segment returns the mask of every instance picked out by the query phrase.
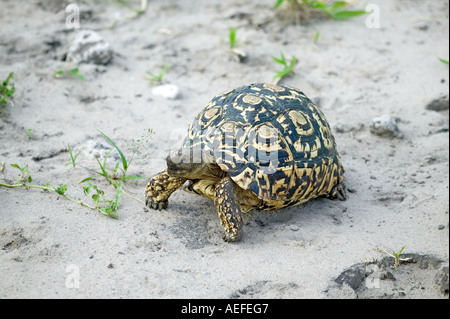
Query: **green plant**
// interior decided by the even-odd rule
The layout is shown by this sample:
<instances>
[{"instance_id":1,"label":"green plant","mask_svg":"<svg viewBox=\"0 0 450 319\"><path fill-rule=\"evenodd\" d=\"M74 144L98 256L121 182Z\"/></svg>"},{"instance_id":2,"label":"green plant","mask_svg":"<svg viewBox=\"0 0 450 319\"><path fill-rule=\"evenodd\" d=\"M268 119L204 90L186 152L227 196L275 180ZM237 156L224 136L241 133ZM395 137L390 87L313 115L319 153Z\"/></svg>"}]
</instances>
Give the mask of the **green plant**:
<instances>
[{"instance_id":1,"label":"green plant","mask_svg":"<svg viewBox=\"0 0 450 319\"><path fill-rule=\"evenodd\" d=\"M70 163L66 163L65 166L72 165L74 169L76 168L75 163L75 162L77 158L80 153L80 151L74 156L73 157L72 151L69 144L66 146L68 146L69 156L70 154L71 161Z\"/></svg>"},{"instance_id":2,"label":"green plant","mask_svg":"<svg viewBox=\"0 0 450 319\"><path fill-rule=\"evenodd\" d=\"M234 48L235 47L237 43L236 36L237 28L230 28L229 33L229 46L230 50Z\"/></svg>"},{"instance_id":3,"label":"green plant","mask_svg":"<svg viewBox=\"0 0 450 319\"><path fill-rule=\"evenodd\" d=\"M365 10L342 10L349 4L345 1L334 1L328 5L325 1L315 0L286 0L288 2L295 3L299 6L296 6L300 8L308 7L318 11L336 20L344 20L356 17L363 15L367 13ZM277 9L285 0L279 0L275 3L275 9Z\"/></svg>"},{"instance_id":4,"label":"green plant","mask_svg":"<svg viewBox=\"0 0 450 319\"><path fill-rule=\"evenodd\" d=\"M400 254L402 253L406 246L405 244L400 250L398 253L396 253L393 251L392 250L392 254L388 252L385 250L382 251L395 259L394 267L396 268L399 267L400 263L400 261L407 261L411 259L409 258L400 258Z\"/></svg>"},{"instance_id":5,"label":"green plant","mask_svg":"<svg viewBox=\"0 0 450 319\"><path fill-rule=\"evenodd\" d=\"M316 43L318 42L320 35L320 31L316 31L316 32L313 38L313 42Z\"/></svg>"},{"instance_id":6,"label":"green plant","mask_svg":"<svg viewBox=\"0 0 450 319\"><path fill-rule=\"evenodd\" d=\"M272 59L277 63L283 66L282 70L276 72L275 76L272 78L275 80L275 84L276 84L282 79L289 75L289 74L294 73L293 69L296 63L296 58L297 57L293 56L288 66L288 63L282 51L281 54L281 58L277 58L272 56Z\"/></svg>"},{"instance_id":7,"label":"green plant","mask_svg":"<svg viewBox=\"0 0 450 319\"><path fill-rule=\"evenodd\" d=\"M149 77L144 79L151 81L153 85L154 84L161 84L164 75L169 68L169 66L164 66L161 70L157 75L149 71L146 72Z\"/></svg>"},{"instance_id":8,"label":"green plant","mask_svg":"<svg viewBox=\"0 0 450 319\"><path fill-rule=\"evenodd\" d=\"M437 58L440 59L438 60L447 65L449 65L449 61L441 58Z\"/></svg>"},{"instance_id":9,"label":"green plant","mask_svg":"<svg viewBox=\"0 0 450 319\"><path fill-rule=\"evenodd\" d=\"M86 81L86 80L80 73L79 68L75 68L67 71L59 70L55 72L54 77L56 78L60 78L66 75L72 76L81 80L82 81Z\"/></svg>"},{"instance_id":10,"label":"green plant","mask_svg":"<svg viewBox=\"0 0 450 319\"><path fill-rule=\"evenodd\" d=\"M228 36L229 42L229 47L228 51L237 62L241 63L245 61L247 56L247 55L243 50L236 48L238 42L236 36L238 28L230 28Z\"/></svg>"},{"instance_id":11,"label":"green plant","mask_svg":"<svg viewBox=\"0 0 450 319\"><path fill-rule=\"evenodd\" d=\"M32 180L31 173L28 168L28 165L21 167L17 164L11 164L12 167L19 169L21 173L19 177L16 181L11 184L5 183L0 183L0 186L11 188L32 188L41 189L45 191L49 191L54 192L59 195L73 202L81 205L90 209L98 211L105 215L115 218L118 218L117 213L118 201L118 197L116 192L116 201L109 201L105 200L101 201L97 197L94 201L95 205L90 205L80 200L77 200L73 198L68 196L66 193L68 189L66 184L59 184L55 187L49 187L50 184L40 185L31 184ZM2 164L0 172L4 170L5 166L3 162ZM108 205L101 207L99 206L99 203L105 203ZM103 195L105 192L99 191L96 193Z\"/></svg>"},{"instance_id":12,"label":"green plant","mask_svg":"<svg viewBox=\"0 0 450 319\"><path fill-rule=\"evenodd\" d=\"M32 178L28 166L21 167L17 164L11 164L11 166L20 170L20 176L14 183L0 183L0 187L15 188L35 188L53 192L71 201L93 210L99 211L103 214L114 218L118 218L117 214L119 205L119 201L122 193L143 203L143 201L128 194L124 189L125 180L144 178L139 176L128 176L127 172L136 155L142 155L141 149L148 141L153 133L152 129L148 129L139 139L133 140L129 148L132 152L132 157L128 160L118 146L106 135L103 132L99 131L104 137L113 147L108 153L102 163L97 159L101 171L97 172L91 169L85 168L94 173L94 175L84 179L79 183L89 182L86 186L83 186L83 191L86 196L90 195L94 204L87 204L86 202L69 197L67 194L68 189L66 184L61 183L54 187L50 187L50 183L43 185L38 185L32 184ZM96 176L102 176L116 188L114 200L105 199L105 192L90 181ZM120 158L114 169L107 169L106 164L107 158L115 148L119 154ZM72 165L75 170L77 165L83 167L76 162L80 152L74 155L69 144L68 149L71 161L66 165ZM0 173L4 171L5 165L3 161L0 166Z\"/></svg>"},{"instance_id":13,"label":"green plant","mask_svg":"<svg viewBox=\"0 0 450 319\"><path fill-rule=\"evenodd\" d=\"M13 78L15 74L11 72L8 76L4 81L0 82L0 106L5 105L15 92L15 88L14 83L10 83Z\"/></svg>"}]
</instances>

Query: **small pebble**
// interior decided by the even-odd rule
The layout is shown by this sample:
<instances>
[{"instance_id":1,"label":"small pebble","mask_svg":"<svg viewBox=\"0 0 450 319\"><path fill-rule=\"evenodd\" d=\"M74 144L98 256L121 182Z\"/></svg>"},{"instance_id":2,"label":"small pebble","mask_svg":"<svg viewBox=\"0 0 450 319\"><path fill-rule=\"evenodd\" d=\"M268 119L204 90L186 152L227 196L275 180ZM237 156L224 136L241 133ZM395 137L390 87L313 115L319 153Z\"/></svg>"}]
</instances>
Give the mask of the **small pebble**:
<instances>
[{"instance_id":1,"label":"small pebble","mask_svg":"<svg viewBox=\"0 0 450 319\"><path fill-rule=\"evenodd\" d=\"M379 117L373 118L372 121L370 128L370 132L373 134L380 136L387 137L401 137L402 135L397 125L397 122L395 118L389 115L386 114Z\"/></svg>"},{"instance_id":2,"label":"small pebble","mask_svg":"<svg viewBox=\"0 0 450 319\"><path fill-rule=\"evenodd\" d=\"M77 63L89 63L101 65L105 65L111 62L113 55L113 51L108 43L97 33L93 31L89 30L83 30L78 33L69 48L67 54L67 61Z\"/></svg>"},{"instance_id":3,"label":"small pebble","mask_svg":"<svg viewBox=\"0 0 450 319\"><path fill-rule=\"evenodd\" d=\"M165 84L163 85L157 86L152 89L152 94L159 96L161 96L167 99L173 100L177 99L181 96L181 92L178 86L171 84Z\"/></svg>"}]
</instances>

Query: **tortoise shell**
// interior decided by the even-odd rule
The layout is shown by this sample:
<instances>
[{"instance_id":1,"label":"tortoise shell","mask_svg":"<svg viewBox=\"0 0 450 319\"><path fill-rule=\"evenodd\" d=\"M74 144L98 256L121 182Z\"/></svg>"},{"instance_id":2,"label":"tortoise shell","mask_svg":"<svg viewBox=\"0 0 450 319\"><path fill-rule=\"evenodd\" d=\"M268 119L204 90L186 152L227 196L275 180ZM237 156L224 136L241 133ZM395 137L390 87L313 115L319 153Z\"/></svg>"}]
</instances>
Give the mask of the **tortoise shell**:
<instances>
[{"instance_id":1,"label":"tortoise shell","mask_svg":"<svg viewBox=\"0 0 450 319\"><path fill-rule=\"evenodd\" d=\"M240 188L250 191L264 202L260 208L268 209L277 208L299 204L313 198L323 195L328 196L335 186L342 182L344 171L339 158L334 137L322 112L304 93L293 87L264 84L252 84L222 93L214 97L195 119L190 126L182 148L190 151L191 160L201 164L218 165L222 172L228 173L231 178Z\"/></svg>"}]
</instances>

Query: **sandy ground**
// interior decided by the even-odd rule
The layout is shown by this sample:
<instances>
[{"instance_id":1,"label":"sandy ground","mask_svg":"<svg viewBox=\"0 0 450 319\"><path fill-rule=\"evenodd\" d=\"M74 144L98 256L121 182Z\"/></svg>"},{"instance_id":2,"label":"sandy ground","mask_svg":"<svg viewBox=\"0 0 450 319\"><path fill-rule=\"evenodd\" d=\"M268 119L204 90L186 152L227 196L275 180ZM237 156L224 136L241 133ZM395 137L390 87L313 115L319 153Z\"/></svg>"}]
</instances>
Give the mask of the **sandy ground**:
<instances>
[{"instance_id":1,"label":"sandy ground","mask_svg":"<svg viewBox=\"0 0 450 319\"><path fill-rule=\"evenodd\" d=\"M275 71L281 69L270 56L296 56L295 74L279 83L300 88L321 107L332 127L346 172L349 197L345 202L317 199L296 207L270 212L251 212L246 215L243 241L233 244L225 243L212 201L180 191L172 195L167 211L149 211L141 201L122 195L117 220L75 204L54 193L33 189L0 187L0 298L395 298L448 298L449 212L449 121L448 102L449 68L437 58L448 59L449 11L448 1L374 1L380 10L380 28L366 28L366 16L344 22L314 18L300 27L278 16L273 8L275 1L149 1L148 11L140 17L110 29L111 24L132 12L109 1L79 1L81 30L95 30L112 46L113 58L109 65L78 64L85 82L69 76L55 79L55 71L75 68L63 61L77 32L65 26L66 1L24 1L0 0L0 80L14 71L16 91L11 102L0 109L0 161L6 163L0 181L10 183L18 178L18 171L9 164L29 165L34 184L67 184L67 195L89 202L78 182L91 174L81 167L64 166L69 160L67 143L78 153L78 164L99 169L94 157L107 143L97 130L105 132L130 157L127 145L150 127L156 133L132 163L127 174L151 177L164 168L166 153L195 116L217 92L255 82L272 82ZM165 64L170 66L162 81L179 86L182 96L174 101L152 94L152 84L144 78L146 71L158 72ZM381 137L370 132L371 120L386 113L397 119L400 137ZM238 27L238 47L249 55L245 63L237 63L227 51L227 34L230 27ZM382 249L399 251L406 244L404 254L415 257L394 270ZM146 179L126 182L127 191L143 201ZM425 106L444 95L448 100L442 111L429 110ZM102 178L92 181L114 199L115 190ZM363 7L371 2L360 2L356 6Z\"/></svg>"}]
</instances>

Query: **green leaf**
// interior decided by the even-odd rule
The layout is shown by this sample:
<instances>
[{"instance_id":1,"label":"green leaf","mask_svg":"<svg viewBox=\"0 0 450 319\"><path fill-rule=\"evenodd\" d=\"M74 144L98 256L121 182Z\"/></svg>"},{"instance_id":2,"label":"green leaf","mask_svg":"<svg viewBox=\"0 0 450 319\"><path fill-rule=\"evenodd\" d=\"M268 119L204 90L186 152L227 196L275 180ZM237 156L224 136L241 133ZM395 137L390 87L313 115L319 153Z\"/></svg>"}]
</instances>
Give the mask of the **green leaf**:
<instances>
[{"instance_id":1,"label":"green leaf","mask_svg":"<svg viewBox=\"0 0 450 319\"><path fill-rule=\"evenodd\" d=\"M102 171L102 173L96 173L98 174L105 177L108 177L108 173L106 171L104 166L102 166L102 164L100 162L98 158L96 158L97 161Z\"/></svg>"},{"instance_id":2,"label":"green leaf","mask_svg":"<svg viewBox=\"0 0 450 319\"><path fill-rule=\"evenodd\" d=\"M335 2L331 4L328 8L329 12L335 12L341 9L346 6L347 6L347 2L345 1L335 1Z\"/></svg>"},{"instance_id":3,"label":"green leaf","mask_svg":"<svg viewBox=\"0 0 450 319\"><path fill-rule=\"evenodd\" d=\"M314 34L313 42L316 43L318 42L320 35L320 31L316 31L315 36Z\"/></svg>"},{"instance_id":4,"label":"green leaf","mask_svg":"<svg viewBox=\"0 0 450 319\"><path fill-rule=\"evenodd\" d=\"M60 195L64 195L65 191L67 191L67 189L66 185L60 184L58 184L58 187L54 190Z\"/></svg>"},{"instance_id":5,"label":"green leaf","mask_svg":"<svg viewBox=\"0 0 450 319\"><path fill-rule=\"evenodd\" d=\"M403 246L401 250L398 252L397 256L398 256L402 253L406 246L407 245Z\"/></svg>"},{"instance_id":6,"label":"green leaf","mask_svg":"<svg viewBox=\"0 0 450 319\"><path fill-rule=\"evenodd\" d=\"M285 61L282 60L272 56L272 59L276 62L283 65L285 64Z\"/></svg>"},{"instance_id":7,"label":"green leaf","mask_svg":"<svg viewBox=\"0 0 450 319\"><path fill-rule=\"evenodd\" d=\"M83 187L84 194L87 195L89 194L93 186L94 185L90 182L89 181L88 185Z\"/></svg>"},{"instance_id":8,"label":"green leaf","mask_svg":"<svg viewBox=\"0 0 450 319\"><path fill-rule=\"evenodd\" d=\"M87 81L86 80L80 73L79 75L79 69L77 68L75 68L68 71L71 75L72 75L83 81Z\"/></svg>"},{"instance_id":9,"label":"green leaf","mask_svg":"<svg viewBox=\"0 0 450 319\"><path fill-rule=\"evenodd\" d=\"M275 3L274 9L276 9L285 1L283 0L277 0L276 5Z\"/></svg>"},{"instance_id":10,"label":"green leaf","mask_svg":"<svg viewBox=\"0 0 450 319\"><path fill-rule=\"evenodd\" d=\"M330 14L333 19L340 20L344 20L354 18L362 15L367 14L367 12L363 10L357 10L353 11L342 11Z\"/></svg>"},{"instance_id":11,"label":"green leaf","mask_svg":"<svg viewBox=\"0 0 450 319\"><path fill-rule=\"evenodd\" d=\"M440 59L438 60L447 65L449 65L449 61L441 58L437 58Z\"/></svg>"},{"instance_id":12,"label":"green leaf","mask_svg":"<svg viewBox=\"0 0 450 319\"><path fill-rule=\"evenodd\" d=\"M314 8L315 8L319 9L323 11L327 11L328 9L327 5L324 2L320 1L309 1L308 4L309 5Z\"/></svg>"},{"instance_id":13,"label":"green leaf","mask_svg":"<svg viewBox=\"0 0 450 319\"><path fill-rule=\"evenodd\" d=\"M128 166L126 159L124 155L121 151L116 145L109 137L99 130L98 130L113 146L118 152L122 160L122 164L125 171L127 170Z\"/></svg>"},{"instance_id":14,"label":"green leaf","mask_svg":"<svg viewBox=\"0 0 450 319\"><path fill-rule=\"evenodd\" d=\"M290 66L289 67L289 71L293 71L292 70L296 62L296 58L294 55L291 60Z\"/></svg>"},{"instance_id":15,"label":"green leaf","mask_svg":"<svg viewBox=\"0 0 450 319\"><path fill-rule=\"evenodd\" d=\"M79 184L92 179L94 178L91 176L89 177L88 177L80 181Z\"/></svg>"},{"instance_id":16,"label":"green leaf","mask_svg":"<svg viewBox=\"0 0 450 319\"><path fill-rule=\"evenodd\" d=\"M17 168L22 171L23 171L21 167L20 169L20 166L17 164L10 164L11 166Z\"/></svg>"},{"instance_id":17,"label":"green leaf","mask_svg":"<svg viewBox=\"0 0 450 319\"><path fill-rule=\"evenodd\" d=\"M63 76L64 72L63 70L59 70L55 72L54 76L55 78L59 78L59 77Z\"/></svg>"},{"instance_id":18,"label":"green leaf","mask_svg":"<svg viewBox=\"0 0 450 319\"><path fill-rule=\"evenodd\" d=\"M229 35L229 43L230 41L229 45L231 49L232 48L236 45L236 36L237 28L230 28Z\"/></svg>"}]
</instances>

